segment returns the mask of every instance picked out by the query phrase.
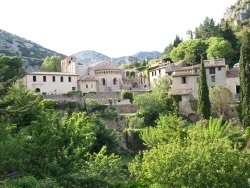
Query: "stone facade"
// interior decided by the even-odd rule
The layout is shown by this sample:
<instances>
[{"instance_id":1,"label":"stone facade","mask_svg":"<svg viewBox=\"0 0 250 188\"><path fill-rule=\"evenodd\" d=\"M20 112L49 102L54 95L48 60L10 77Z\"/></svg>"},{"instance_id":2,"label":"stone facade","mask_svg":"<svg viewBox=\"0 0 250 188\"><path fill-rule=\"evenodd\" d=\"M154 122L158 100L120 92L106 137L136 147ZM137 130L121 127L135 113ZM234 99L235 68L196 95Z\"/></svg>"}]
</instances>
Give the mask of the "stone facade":
<instances>
[{"instance_id":1,"label":"stone facade","mask_svg":"<svg viewBox=\"0 0 250 188\"><path fill-rule=\"evenodd\" d=\"M186 62L180 61L172 64L161 62L157 64L157 68L150 70L150 80L151 84L161 76L165 75L169 75L172 79L172 83L170 93L179 96L179 111L180 113L189 117L195 121L196 113L191 107L190 102L192 100L197 100L198 96L198 80L200 65L186 66ZM224 58L216 59L212 58L208 60L204 60L205 70L206 70L207 82L209 88L213 87L217 85L220 85L224 87L229 88L233 95L236 102L239 100L240 83L239 80L239 69L237 68L231 69L227 66ZM236 111L233 107L230 110L230 117L236 117Z\"/></svg>"},{"instance_id":2,"label":"stone facade","mask_svg":"<svg viewBox=\"0 0 250 188\"><path fill-rule=\"evenodd\" d=\"M127 78L124 78L123 71L118 67L107 61L103 61L87 66L78 64L77 60L74 56L70 56L61 61L61 72L33 72L26 74L23 78L25 84L27 89L33 89L39 92L49 94L63 94L72 91L80 91L84 93L95 92L112 92L119 91L123 89L131 89L132 91L133 85L131 79Z\"/></svg>"},{"instance_id":3,"label":"stone facade","mask_svg":"<svg viewBox=\"0 0 250 188\"><path fill-rule=\"evenodd\" d=\"M26 89L34 90L41 93L48 95L56 94L60 94L67 93L71 91L76 91L78 87L77 85L78 75L74 73L70 73L52 72L33 72L28 74L23 77L23 81L26 87Z\"/></svg>"}]
</instances>

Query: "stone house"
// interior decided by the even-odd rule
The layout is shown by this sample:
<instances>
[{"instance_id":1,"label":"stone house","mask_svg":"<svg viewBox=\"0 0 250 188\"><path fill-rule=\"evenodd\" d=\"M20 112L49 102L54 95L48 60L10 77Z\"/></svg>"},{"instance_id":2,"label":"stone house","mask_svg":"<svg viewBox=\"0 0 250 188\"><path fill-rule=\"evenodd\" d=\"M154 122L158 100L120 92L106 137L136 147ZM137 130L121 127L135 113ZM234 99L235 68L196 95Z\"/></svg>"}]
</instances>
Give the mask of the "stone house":
<instances>
[{"instance_id":1,"label":"stone house","mask_svg":"<svg viewBox=\"0 0 250 188\"><path fill-rule=\"evenodd\" d=\"M165 64L157 68L150 71L151 81L152 82L157 79L161 75L167 75L171 76L172 80L172 84L171 86L170 93L179 96L179 112L184 115L194 120L196 117L196 109L194 109L192 102L193 101L197 100L198 96L198 80L200 65L186 66L186 62L180 61L172 64ZM216 59L212 58L208 60L204 60L205 69L207 78L207 83L209 88L213 87L216 85L220 85L229 88L235 97L233 98L236 99L239 94L239 79L237 71L239 69L229 69L225 62L225 58Z\"/></svg>"}]
</instances>

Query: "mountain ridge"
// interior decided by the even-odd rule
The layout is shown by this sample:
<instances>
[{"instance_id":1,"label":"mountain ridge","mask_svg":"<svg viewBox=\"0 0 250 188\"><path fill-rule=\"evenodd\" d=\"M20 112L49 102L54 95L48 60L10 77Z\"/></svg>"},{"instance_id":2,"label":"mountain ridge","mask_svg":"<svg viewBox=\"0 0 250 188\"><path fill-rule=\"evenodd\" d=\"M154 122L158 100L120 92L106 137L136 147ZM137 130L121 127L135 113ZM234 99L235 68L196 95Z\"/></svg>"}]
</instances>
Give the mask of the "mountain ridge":
<instances>
[{"instance_id":1,"label":"mountain ridge","mask_svg":"<svg viewBox=\"0 0 250 188\"><path fill-rule=\"evenodd\" d=\"M44 59L48 56L57 55L61 57L62 59L66 57L66 55L44 47L39 44L32 41L19 36L15 34L10 33L0 28L0 54L9 55L17 55L21 56L24 64L23 66L25 70L30 71L38 71ZM86 50L71 54L77 58L79 63L87 65L98 62L103 60L107 60L118 66L127 61L129 62L140 61L141 57L150 59L160 57L161 53L156 51L150 52L139 52L133 55L114 58L108 56L92 50Z\"/></svg>"}]
</instances>

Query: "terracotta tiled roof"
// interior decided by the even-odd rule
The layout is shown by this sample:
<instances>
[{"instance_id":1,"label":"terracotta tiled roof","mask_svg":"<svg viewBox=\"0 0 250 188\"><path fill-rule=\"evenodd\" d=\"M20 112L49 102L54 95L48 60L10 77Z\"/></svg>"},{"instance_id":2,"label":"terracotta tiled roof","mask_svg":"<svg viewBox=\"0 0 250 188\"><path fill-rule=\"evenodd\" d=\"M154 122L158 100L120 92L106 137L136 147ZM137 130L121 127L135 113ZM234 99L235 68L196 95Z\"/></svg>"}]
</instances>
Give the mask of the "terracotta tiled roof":
<instances>
[{"instance_id":1,"label":"terracotta tiled roof","mask_svg":"<svg viewBox=\"0 0 250 188\"><path fill-rule=\"evenodd\" d=\"M226 72L226 76L229 77L239 77L239 68L230 68L232 69L228 69Z\"/></svg>"},{"instance_id":2,"label":"terracotta tiled roof","mask_svg":"<svg viewBox=\"0 0 250 188\"><path fill-rule=\"evenodd\" d=\"M103 61L96 63L89 66L89 68L93 68L95 71L99 70L97 71L102 70L122 70L117 66L113 65L111 62L107 61Z\"/></svg>"}]
</instances>

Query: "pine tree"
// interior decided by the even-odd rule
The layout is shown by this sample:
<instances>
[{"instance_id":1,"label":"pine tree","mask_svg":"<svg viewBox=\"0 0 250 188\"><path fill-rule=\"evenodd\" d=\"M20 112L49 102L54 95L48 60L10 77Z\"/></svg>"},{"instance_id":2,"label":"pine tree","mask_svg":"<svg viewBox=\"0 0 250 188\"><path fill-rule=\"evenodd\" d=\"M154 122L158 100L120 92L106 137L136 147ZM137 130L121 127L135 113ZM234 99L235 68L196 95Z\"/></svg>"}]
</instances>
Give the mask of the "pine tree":
<instances>
[{"instance_id":1,"label":"pine tree","mask_svg":"<svg viewBox=\"0 0 250 188\"><path fill-rule=\"evenodd\" d=\"M245 31L243 34L242 40L242 44L240 52L240 87L241 85L240 92L240 101L239 114L239 118L241 122L244 127L250 126L250 66L249 68L250 62L250 33Z\"/></svg>"},{"instance_id":2,"label":"pine tree","mask_svg":"<svg viewBox=\"0 0 250 188\"><path fill-rule=\"evenodd\" d=\"M201 64L199 74L199 80L198 87L199 85L198 94L198 114L201 120L202 119L209 119L209 118L211 114L211 106L209 98L209 91L207 83L206 74L204 63L202 59L201 60Z\"/></svg>"}]
</instances>

